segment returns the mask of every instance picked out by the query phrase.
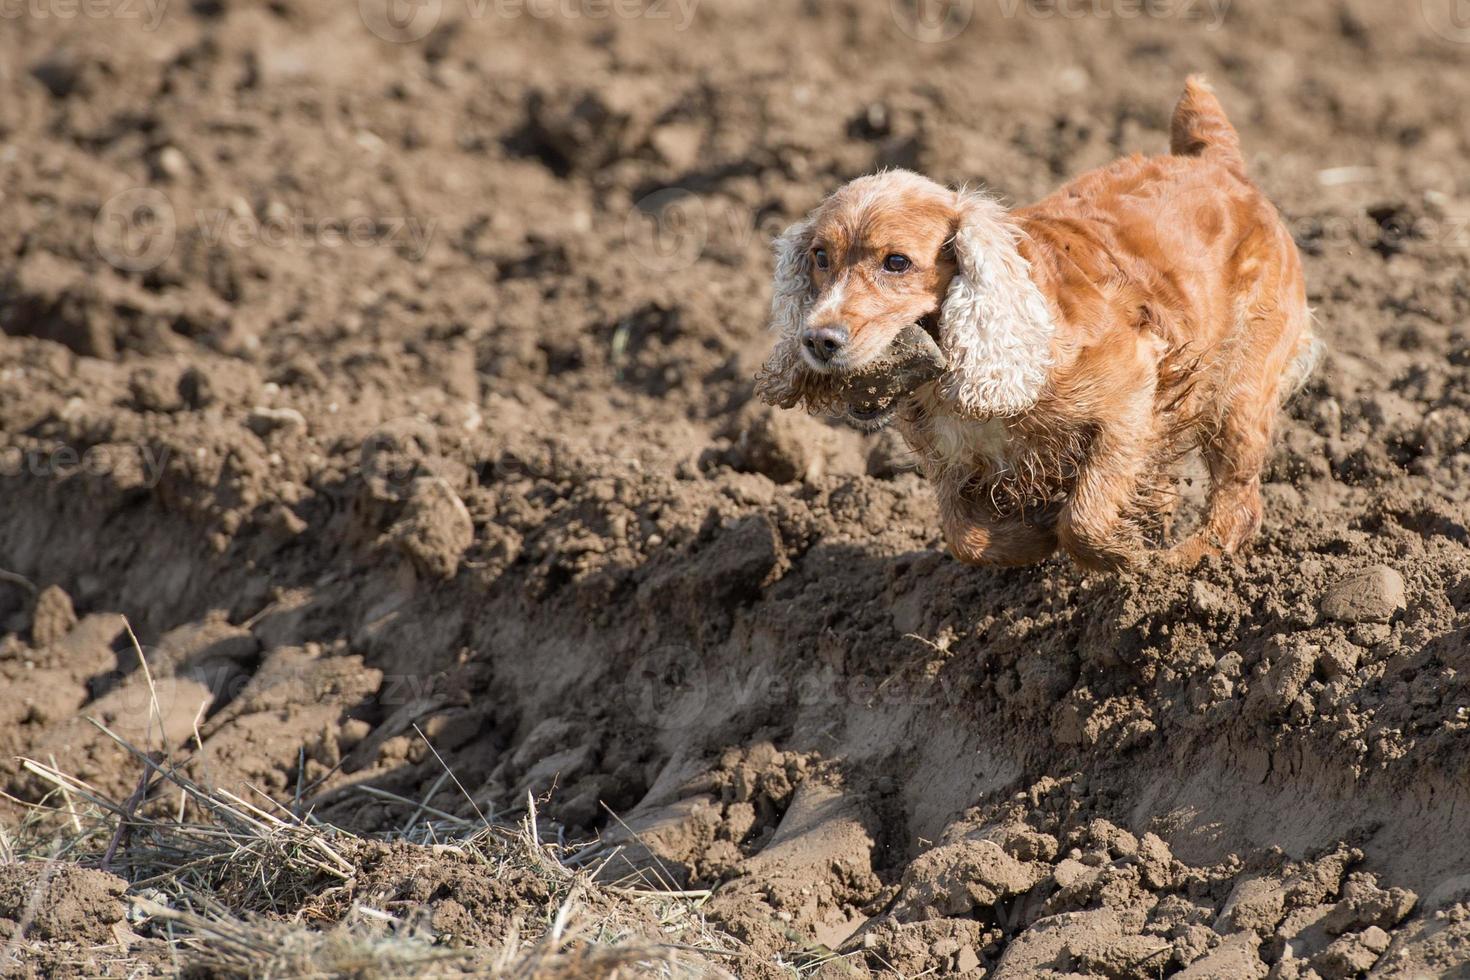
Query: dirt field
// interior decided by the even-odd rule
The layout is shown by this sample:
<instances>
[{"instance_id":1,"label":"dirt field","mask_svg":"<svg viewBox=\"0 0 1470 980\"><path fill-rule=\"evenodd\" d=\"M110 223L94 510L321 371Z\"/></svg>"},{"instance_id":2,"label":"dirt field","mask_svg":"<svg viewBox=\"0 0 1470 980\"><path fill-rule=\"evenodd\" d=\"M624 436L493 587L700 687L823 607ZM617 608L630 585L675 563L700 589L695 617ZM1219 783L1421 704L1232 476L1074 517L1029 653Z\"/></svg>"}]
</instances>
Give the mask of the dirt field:
<instances>
[{"instance_id":1,"label":"dirt field","mask_svg":"<svg viewBox=\"0 0 1470 980\"><path fill-rule=\"evenodd\" d=\"M971 1L926 21L902 0L822 3L428 0L419 6L256 0L36 0L0 12L0 758L4 803L0 914L6 969L37 976L257 972L244 939L223 959L220 921L362 941L394 935L492 971L480 952L551 943L562 952L525 975L654 971L759 976L1470 977L1470 174L1466 170L1470 40L1450 2ZM965 569L940 552L933 498L895 443L754 403L751 378L765 355L770 236L844 179L895 164L1025 201L1123 152L1159 152L1185 73L1208 72L1242 134L1255 176L1296 232L1329 357L1289 412L1269 474L1266 527L1251 554L1182 574L1084 575L1060 559L1022 572ZM192 825L227 825L279 848L190 878L156 841ZM87 717L161 760L175 781L157 777ZM598 949L631 942L654 952L599 960ZM564 904L585 927L568 939L553 920ZM209 786L275 815L253 817Z\"/></svg>"}]
</instances>

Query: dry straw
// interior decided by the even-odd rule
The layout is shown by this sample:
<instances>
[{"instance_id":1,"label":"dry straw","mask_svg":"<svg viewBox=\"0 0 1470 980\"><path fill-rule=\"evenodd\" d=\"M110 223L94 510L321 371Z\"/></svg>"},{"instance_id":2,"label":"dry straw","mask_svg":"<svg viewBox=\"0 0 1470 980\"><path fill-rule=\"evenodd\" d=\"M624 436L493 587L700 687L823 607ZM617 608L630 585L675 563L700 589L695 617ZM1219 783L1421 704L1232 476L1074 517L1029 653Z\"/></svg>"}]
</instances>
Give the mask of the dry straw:
<instances>
[{"instance_id":1,"label":"dry straw","mask_svg":"<svg viewBox=\"0 0 1470 980\"><path fill-rule=\"evenodd\" d=\"M94 719L93 724L141 766L137 787L127 800L117 801L84 780L64 772L52 761L20 760L23 769L51 788L42 801L24 805L25 818L0 840L5 862L45 859L108 869L129 881L131 944L120 939L114 966L124 971L141 943L163 941L175 969L197 968L225 977L358 978L481 976L516 978L675 977L731 976L724 968L746 955L736 941L710 928L700 911L710 892L603 885L562 844L543 841L534 798L517 827L458 816L429 803L447 782L460 786L448 766L421 801L368 786L363 792L403 807L409 816L399 829L375 840L349 833L259 795L259 801L198 782L158 750L144 751ZM337 918L319 914L336 888L343 895L362 870L357 860L385 839L479 863L487 876L530 872L542 881L554 905L527 908L494 949L450 948L421 923L351 901ZM15 936L5 956L35 954L23 935Z\"/></svg>"}]
</instances>

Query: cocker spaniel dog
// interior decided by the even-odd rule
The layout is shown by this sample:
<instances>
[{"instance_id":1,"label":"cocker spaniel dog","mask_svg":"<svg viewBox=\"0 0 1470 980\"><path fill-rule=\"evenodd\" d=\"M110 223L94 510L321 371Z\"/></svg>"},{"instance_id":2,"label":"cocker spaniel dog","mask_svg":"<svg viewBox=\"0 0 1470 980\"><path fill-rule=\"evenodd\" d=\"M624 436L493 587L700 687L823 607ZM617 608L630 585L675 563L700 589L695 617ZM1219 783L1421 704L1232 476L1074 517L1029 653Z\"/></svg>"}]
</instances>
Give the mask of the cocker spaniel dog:
<instances>
[{"instance_id":1,"label":"cocker spaniel dog","mask_svg":"<svg viewBox=\"0 0 1470 980\"><path fill-rule=\"evenodd\" d=\"M974 564L1013 566L1039 562L1061 547L1085 568L1119 568L1145 560L1150 532L1161 526L1173 500L1173 463L1193 447L1201 451L1211 479L1206 512L1198 529L1167 552L1169 561L1190 566L1206 555L1236 552L1262 522L1260 483L1279 409L1311 371L1318 354L1297 247L1277 211L1248 178L1237 134L1204 79L1191 77L1173 116L1170 155L1127 158L1076 179L1033 206L1008 211L978 192L953 191L912 172L887 172L852 180L777 240L772 313L776 347L757 379L758 394L773 405L846 413L862 427L875 428L893 419L937 492L944 537L956 558Z\"/></svg>"}]
</instances>

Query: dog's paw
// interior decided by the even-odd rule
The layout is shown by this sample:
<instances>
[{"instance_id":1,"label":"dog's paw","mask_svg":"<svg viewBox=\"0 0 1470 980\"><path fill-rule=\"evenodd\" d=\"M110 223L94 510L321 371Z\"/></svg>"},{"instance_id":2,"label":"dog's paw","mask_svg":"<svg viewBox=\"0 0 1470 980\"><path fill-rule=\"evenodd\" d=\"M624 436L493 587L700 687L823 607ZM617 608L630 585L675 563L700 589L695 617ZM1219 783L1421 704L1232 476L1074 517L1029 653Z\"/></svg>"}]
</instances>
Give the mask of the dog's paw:
<instances>
[{"instance_id":1,"label":"dog's paw","mask_svg":"<svg viewBox=\"0 0 1470 980\"><path fill-rule=\"evenodd\" d=\"M1163 553L1163 562L1167 567L1183 570L1192 569L1208 558L1217 556L1223 553L1222 549L1207 537L1197 533L1186 538L1173 546Z\"/></svg>"}]
</instances>

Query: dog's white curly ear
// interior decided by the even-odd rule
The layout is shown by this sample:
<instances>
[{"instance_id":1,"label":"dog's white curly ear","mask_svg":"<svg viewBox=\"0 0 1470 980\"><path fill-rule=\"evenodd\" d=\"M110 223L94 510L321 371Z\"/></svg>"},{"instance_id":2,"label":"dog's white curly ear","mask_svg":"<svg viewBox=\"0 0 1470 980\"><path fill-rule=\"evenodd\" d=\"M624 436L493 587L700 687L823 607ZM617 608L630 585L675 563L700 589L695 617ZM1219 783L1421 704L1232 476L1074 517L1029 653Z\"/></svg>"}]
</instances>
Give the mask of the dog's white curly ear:
<instances>
[{"instance_id":1,"label":"dog's white curly ear","mask_svg":"<svg viewBox=\"0 0 1470 980\"><path fill-rule=\"evenodd\" d=\"M771 310L771 330L781 338L796 342L801 330L812 299L811 250L813 242L811 221L807 220L789 226L774 242L775 261Z\"/></svg>"},{"instance_id":2,"label":"dog's white curly ear","mask_svg":"<svg viewBox=\"0 0 1470 980\"><path fill-rule=\"evenodd\" d=\"M799 337L812 301L811 256L813 222L804 220L789 227L773 244L775 258L771 307L770 329L776 336L775 347L757 378L757 393L766 403L791 408L807 394L802 378L804 367L800 354Z\"/></svg>"},{"instance_id":3,"label":"dog's white curly ear","mask_svg":"<svg viewBox=\"0 0 1470 980\"><path fill-rule=\"evenodd\" d=\"M940 340L949 358L949 369L940 382L940 392L961 414L981 418L1018 415L1035 405L1045 389L1052 363L1056 326L1042 293L1030 276L1030 266L1017 247L1017 231L999 204L976 193L960 193L957 203L958 226L953 243L958 269L941 309Z\"/></svg>"}]
</instances>

